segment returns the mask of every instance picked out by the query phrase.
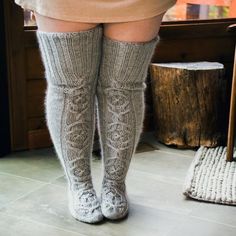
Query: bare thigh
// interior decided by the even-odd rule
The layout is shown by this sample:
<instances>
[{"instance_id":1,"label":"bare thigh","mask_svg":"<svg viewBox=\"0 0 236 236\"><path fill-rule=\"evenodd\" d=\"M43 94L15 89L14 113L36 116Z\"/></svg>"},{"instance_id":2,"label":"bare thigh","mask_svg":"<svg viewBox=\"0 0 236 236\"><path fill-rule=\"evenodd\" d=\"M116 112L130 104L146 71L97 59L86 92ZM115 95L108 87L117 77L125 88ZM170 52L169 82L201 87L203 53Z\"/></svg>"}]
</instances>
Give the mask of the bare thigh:
<instances>
[{"instance_id":1,"label":"bare thigh","mask_svg":"<svg viewBox=\"0 0 236 236\"><path fill-rule=\"evenodd\" d=\"M163 14L150 18L138 21L125 22L117 23L104 23L104 35L109 38L116 40L131 42L142 42L149 41L155 37L156 37L159 31L161 22L164 15L164 12Z\"/></svg>"},{"instance_id":2,"label":"bare thigh","mask_svg":"<svg viewBox=\"0 0 236 236\"><path fill-rule=\"evenodd\" d=\"M85 31L95 27L100 24L98 23L91 23L75 22L65 21L48 17L44 16L41 15L35 12L34 14L36 19L36 23L38 28L38 30L46 32L74 32Z\"/></svg>"},{"instance_id":3,"label":"bare thigh","mask_svg":"<svg viewBox=\"0 0 236 236\"><path fill-rule=\"evenodd\" d=\"M144 20L127 22L113 23L103 23L104 27L104 35L112 39L116 40L132 42L143 42L148 41L154 38L158 34L160 26L164 13L163 14L150 18ZM95 27L101 23L93 23L75 22L65 21L44 16L34 12L35 17L38 28L38 30L48 32L76 32L88 30Z\"/></svg>"}]
</instances>

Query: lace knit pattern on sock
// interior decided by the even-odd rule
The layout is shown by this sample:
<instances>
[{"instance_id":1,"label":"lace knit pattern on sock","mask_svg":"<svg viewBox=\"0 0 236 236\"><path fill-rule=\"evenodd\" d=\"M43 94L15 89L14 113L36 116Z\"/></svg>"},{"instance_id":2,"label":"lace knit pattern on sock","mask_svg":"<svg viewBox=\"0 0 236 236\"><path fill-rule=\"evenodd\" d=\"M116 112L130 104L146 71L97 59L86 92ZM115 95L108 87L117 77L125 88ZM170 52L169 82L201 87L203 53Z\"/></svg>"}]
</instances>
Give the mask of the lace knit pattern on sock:
<instances>
[{"instance_id":1,"label":"lace knit pattern on sock","mask_svg":"<svg viewBox=\"0 0 236 236\"><path fill-rule=\"evenodd\" d=\"M102 216L99 203L95 192L92 183L90 167L90 161L93 145L93 138L95 126L94 120L95 110L95 93L97 76L100 57L100 51L102 31L100 27L91 30L72 33L54 33L38 32L37 34L45 69L47 81L47 88L45 102L46 119L49 130L54 146L67 178L68 184L68 188L69 208L73 216L79 220L87 222L95 222L101 220Z\"/></svg>"},{"instance_id":2,"label":"lace knit pattern on sock","mask_svg":"<svg viewBox=\"0 0 236 236\"><path fill-rule=\"evenodd\" d=\"M102 148L102 153L104 161L104 168L105 172L103 181L102 196L102 211L105 216L112 219L117 219L122 217L128 212L128 203L126 193L125 179L127 174L131 159L137 146L142 129L145 108L144 104L144 93L146 86L145 81L149 64L159 37L157 37L151 41L144 43L133 43L116 41L105 37L103 43L103 56L101 64L97 90L98 102L99 125L100 141Z\"/></svg>"}]
</instances>

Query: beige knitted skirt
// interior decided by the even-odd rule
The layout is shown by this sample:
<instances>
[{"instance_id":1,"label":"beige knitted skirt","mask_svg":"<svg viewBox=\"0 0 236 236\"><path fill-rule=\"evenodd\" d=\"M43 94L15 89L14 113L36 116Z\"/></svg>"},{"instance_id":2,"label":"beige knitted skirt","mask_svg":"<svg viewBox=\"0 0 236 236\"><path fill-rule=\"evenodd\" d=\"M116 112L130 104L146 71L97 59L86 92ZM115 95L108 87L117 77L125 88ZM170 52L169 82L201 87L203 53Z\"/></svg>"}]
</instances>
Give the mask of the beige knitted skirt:
<instances>
[{"instance_id":1,"label":"beige knitted skirt","mask_svg":"<svg viewBox=\"0 0 236 236\"><path fill-rule=\"evenodd\" d=\"M176 3L176 0L109 0L67 0L69 1L61 0L19 0L15 0L15 3L21 6L22 8L34 11L42 15L49 17L63 20L67 21L82 22L98 23L115 22L124 22L140 20L156 16L166 11Z\"/></svg>"}]
</instances>

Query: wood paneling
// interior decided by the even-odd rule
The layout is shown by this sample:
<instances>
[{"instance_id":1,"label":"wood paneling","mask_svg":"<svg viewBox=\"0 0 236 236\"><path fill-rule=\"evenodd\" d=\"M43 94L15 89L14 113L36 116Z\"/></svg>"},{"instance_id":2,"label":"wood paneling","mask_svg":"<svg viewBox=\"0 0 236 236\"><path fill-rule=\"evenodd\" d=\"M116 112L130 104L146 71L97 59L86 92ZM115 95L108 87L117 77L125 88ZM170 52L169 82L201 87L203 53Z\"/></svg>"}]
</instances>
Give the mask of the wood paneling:
<instances>
[{"instance_id":1,"label":"wood paneling","mask_svg":"<svg viewBox=\"0 0 236 236\"><path fill-rule=\"evenodd\" d=\"M9 111L9 95L8 91L7 70L7 64L6 45L6 41L5 34L4 34L6 30L5 27L4 10L3 5L3 1L0 1L0 30L1 34L0 41L0 90L0 141L0 157L4 156L10 152L11 148L10 130Z\"/></svg>"},{"instance_id":2,"label":"wood paneling","mask_svg":"<svg viewBox=\"0 0 236 236\"><path fill-rule=\"evenodd\" d=\"M43 102L44 98L43 96L34 96L28 99L27 100L28 119L38 117L42 117L44 114L44 106Z\"/></svg>"},{"instance_id":3,"label":"wood paneling","mask_svg":"<svg viewBox=\"0 0 236 236\"><path fill-rule=\"evenodd\" d=\"M31 80L27 81L27 97L30 98L34 96L43 96L45 92L46 86L46 80L44 79L33 79L35 80Z\"/></svg>"},{"instance_id":4,"label":"wood paneling","mask_svg":"<svg viewBox=\"0 0 236 236\"><path fill-rule=\"evenodd\" d=\"M47 129L40 129L38 130L32 130L28 132L28 148L31 149L39 148L43 148L51 146L51 141L49 133Z\"/></svg>"},{"instance_id":5,"label":"wood paneling","mask_svg":"<svg viewBox=\"0 0 236 236\"><path fill-rule=\"evenodd\" d=\"M186 61L217 61L223 63L226 69L225 77L228 81L228 87L230 87L232 72L233 53L234 43L234 37L226 31L227 26L232 23L232 20L226 20L226 22L215 21L215 23L204 21L202 23L190 22L193 24L186 23L184 22L180 24L166 23L161 26L160 35L161 40L157 47L152 60L154 62L170 62L177 61L181 62ZM27 96L29 97L28 102L28 128L31 139L36 140L37 135L39 135L39 141L42 134L46 135L43 130L45 130L46 126L44 117L43 106L44 91L46 87L44 78L43 68L38 48L35 32L34 30L26 30L25 33L26 61L27 69ZM143 132L154 130L153 100L150 88L150 75L148 75L147 82L147 88L145 96L146 107L145 112L145 118L143 128ZM222 122L227 121L228 114L225 114L222 118ZM37 130L40 132L33 132L33 136L31 131L35 131Z\"/></svg>"},{"instance_id":6,"label":"wood paneling","mask_svg":"<svg viewBox=\"0 0 236 236\"><path fill-rule=\"evenodd\" d=\"M235 34L227 32L227 27L236 21L236 19L227 19L223 21L218 20L214 21L188 22L184 22L180 24L166 23L161 26L160 33L160 42L157 46L152 61L155 62L180 62L203 61L215 61L224 64L225 70L225 74L224 78L226 79L227 93L225 95L227 103L226 112L222 116L222 125L224 126L225 132L224 137L227 137L227 132L229 108L229 101L232 78L232 74L234 50L234 46L236 42ZM226 139L222 140L226 145Z\"/></svg>"},{"instance_id":7,"label":"wood paneling","mask_svg":"<svg viewBox=\"0 0 236 236\"><path fill-rule=\"evenodd\" d=\"M44 78L44 67L43 67L39 51L38 47L35 47L38 45L34 45L34 47L26 47L25 50L25 55L26 69L27 67L26 73L26 77L27 79L31 79Z\"/></svg>"},{"instance_id":8,"label":"wood paneling","mask_svg":"<svg viewBox=\"0 0 236 236\"><path fill-rule=\"evenodd\" d=\"M6 25L6 33L5 31L7 46L6 44L7 56L8 77L9 97L10 122L11 132L11 149L15 151L16 150L28 149L27 114L28 116L26 101L26 75L24 42L24 38L25 34L23 27L23 10L12 1L4 0L4 13Z\"/></svg>"},{"instance_id":9,"label":"wood paneling","mask_svg":"<svg viewBox=\"0 0 236 236\"><path fill-rule=\"evenodd\" d=\"M51 142L46 125L44 110L44 98L46 86L44 71L37 42L36 33L36 27L25 27L23 32L23 13L21 8L17 6L11 1L4 0L7 4L6 13L8 21L8 30L7 35L9 44L7 48L9 57L8 59L9 65L9 79L11 126L12 146L12 150L17 150L29 148L36 148L50 146ZM184 22L178 23L171 22L162 24L160 32L161 39L153 56L152 62L194 61L200 61L205 60L214 61L218 61L224 64L226 68L226 78L230 87L232 72L233 53L234 43L234 37L226 31L227 26L235 22L235 19L219 21ZM153 129L153 116L152 97L150 91L150 83L146 83L148 87L145 94L146 102L146 111L143 131L149 131Z\"/></svg>"},{"instance_id":10,"label":"wood paneling","mask_svg":"<svg viewBox=\"0 0 236 236\"><path fill-rule=\"evenodd\" d=\"M157 51L154 58L155 61L160 61L164 62L176 60L174 61L190 61L203 60L214 61L227 62L232 61L233 54L232 49L234 46L234 42L231 38L227 37L210 37L194 38L174 39L176 38L170 39L166 39L162 36L160 43L157 47Z\"/></svg>"},{"instance_id":11,"label":"wood paneling","mask_svg":"<svg viewBox=\"0 0 236 236\"><path fill-rule=\"evenodd\" d=\"M41 116L39 117L33 117L28 119L28 131L32 130L36 130L47 129L45 116L41 114Z\"/></svg>"}]
</instances>

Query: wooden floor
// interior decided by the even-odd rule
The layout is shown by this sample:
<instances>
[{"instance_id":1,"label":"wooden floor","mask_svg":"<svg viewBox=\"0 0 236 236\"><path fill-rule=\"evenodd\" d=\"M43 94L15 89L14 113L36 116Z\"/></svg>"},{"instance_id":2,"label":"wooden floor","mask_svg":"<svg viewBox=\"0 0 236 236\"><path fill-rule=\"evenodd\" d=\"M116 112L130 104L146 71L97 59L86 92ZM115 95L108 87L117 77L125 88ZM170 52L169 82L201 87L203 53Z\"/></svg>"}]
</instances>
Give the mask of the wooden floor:
<instances>
[{"instance_id":1,"label":"wooden floor","mask_svg":"<svg viewBox=\"0 0 236 236\"><path fill-rule=\"evenodd\" d=\"M182 187L186 173L195 153L191 150L179 150L159 144L151 132L143 138L131 163L127 181L127 186L130 202L130 213L126 219L118 222L104 220L101 224L91 225L80 222L71 217L67 209L66 182L60 164L55 155L53 149L45 149L14 153L0 160L0 236L47 236L119 236L208 236L236 235L236 207L200 202L184 198L182 194ZM92 163L93 180L99 195L101 182L101 162L98 157L94 156Z\"/></svg>"}]
</instances>

